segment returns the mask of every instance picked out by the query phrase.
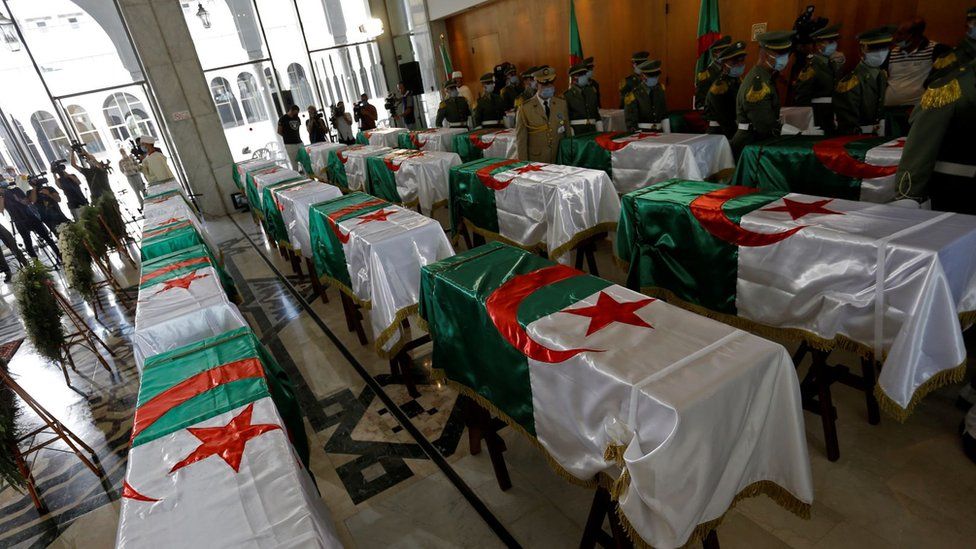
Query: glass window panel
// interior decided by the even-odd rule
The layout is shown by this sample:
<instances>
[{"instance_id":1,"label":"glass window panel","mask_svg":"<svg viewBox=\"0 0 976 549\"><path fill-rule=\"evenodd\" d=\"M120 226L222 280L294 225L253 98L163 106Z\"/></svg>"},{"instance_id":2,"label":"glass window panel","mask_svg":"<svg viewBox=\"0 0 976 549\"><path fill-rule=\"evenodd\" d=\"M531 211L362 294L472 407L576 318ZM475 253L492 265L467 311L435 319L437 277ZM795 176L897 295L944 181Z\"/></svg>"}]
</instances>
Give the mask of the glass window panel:
<instances>
[{"instance_id":1,"label":"glass window panel","mask_svg":"<svg viewBox=\"0 0 976 549\"><path fill-rule=\"evenodd\" d=\"M70 143L57 121L48 111L37 111L31 117L31 124L40 142L40 146L47 160L48 165L52 163L56 160L68 158L68 152L70 149Z\"/></svg>"},{"instance_id":2,"label":"glass window panel","mask_svg":"<svg viewBox=\"0 0 976 549\"><path fill-rule=\"evenodd\" d=\"M96 129L84 108L77 105L71 105L66 108L76 131L89 152L96 153L105 151L105 147Z\"/></svg>"},{"instance_id":3,"label":"glass window panel","mask_svg":"<svg viewBox=\"0 0 976 549\"><path fill-rule=\"evenodd\" d=\"M267 51L262 38L252 0L221 0L210 2L181 2L182 11L198 56L204 70L268 58ZM202 21L197 15L199 6L203 6L207 12L211 24L210 28L205 28Z\"/></svg>"},{"instance_id":4,"label":"glass window panel","mask_svg":"<svg viewBox=\"0 0 976 549\"><path fill-rule=\"evenodd\" d=\"M231 88L229 82L224 78L218 77L211 80L210 85L213 98L224 129L225 128L238 126L244 123L236 97Z\"/></svg>"},{"instance_id":5,"label":"glass window panel","mask_svg":"<svg viewBox=\"0 0 976 549\"><path fill-rule=\"evenodd\" d=\"M259 122L268 118L267 112L264 102L259 93L255 77L249 72L243 72L238 75L237 81L241 100L245 115L249 123Z\"/></svg>"}]
</instances>

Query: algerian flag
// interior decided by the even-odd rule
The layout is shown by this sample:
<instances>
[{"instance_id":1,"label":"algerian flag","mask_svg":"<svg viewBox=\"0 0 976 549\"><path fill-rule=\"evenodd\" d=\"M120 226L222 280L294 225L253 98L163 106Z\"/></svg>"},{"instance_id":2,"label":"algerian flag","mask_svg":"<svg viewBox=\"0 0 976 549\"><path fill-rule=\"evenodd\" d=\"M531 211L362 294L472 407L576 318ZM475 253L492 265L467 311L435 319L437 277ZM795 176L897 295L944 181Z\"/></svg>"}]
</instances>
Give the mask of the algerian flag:
<instances>
[{"instance_id":1,"label":"algerian flag","mask_svg":"<svg viewBox=\"0 0 976 549\"><path fill-rule=\"evenodd\" d=\"M384 146L366 145L355 145L336 150L330 150L328 154L328 167L329 181L345 191L354 190L364 190L367 179L366 157L385 155L393 149Z\"/></svg>"},{"instance_id":2,"label":"algerian flag","mask_svg":"<svg viewBox=\"0 0 976 549\"><path fill-rule=\"evenodd\" d=\"M768 493L799 512L808 511L813 494L798 384L789 356L781 346L507 245L492 243L423 268L420 315L427 320L433 342L432 366L465 392L488 404L515 428L536 439L561 472L586 483L600 474L619 479L622 465L630 481L618 481L621 510L636 534L653 547L677 547L687 542L698 525L722 516L737 495L756 482L768 481Z\"/></svg>"},{"instance_id":3,"label":"algerian flag","mask_svg":"<svg viewBox=\"0 0 976 549\"><path fill-rule=\"evenodd\" d=\"M501 158L512 159L517 157L517 143L514 129L481 129L464 134L454 136L454 150L460 157L462 162L468 162L486 157L491 158Z\"/></svg>"},{"instance_id":4,"label":"algerian flag","mask_svg":"<svg viewBox=\"0 0 976 549\"><path fill-rule=\"evenodd\" d=\"M583 239L615 227L619 214L619 200L612 184L606 174L600 171L553 164L533 163L494 158L488 158L452 167L450 176L451 196L450 211L452 227L457 231L462 222L475 231L491 238L505 241L527 249L546 250L550 258L564 262L570 260L566 253Z\"/></svg>"},{"instance_id":5,"label":"algerian flag","mask_svg":"<svg viewBox=\"0 0 976 549\"><path fill-rule=\"evenodd\" d=\"M702 180L713 178L721 179L731 174L735 164L728 141L719 135L663 133L639 131L635 133L621 132L601 132L561 140L556 163L602 170L610 174L617 191L622 194L671 178Z\"/></svg>"},{"instance_id":6,"label":"algerian flag","mask_svg":"<svg viewBox=\"0 0 976 549\"><path fill-rule=\"evenodd\" d=\"M296 254L311 259L309 229L309 211L312 205L339 197L343 194L336 186L316 181L311 181L296 186L275 190L274 196L280 210L290 245Z\"/></svg>"},{"instance_id":7,"label":"algerian flag","mask_svg":"<svg viewBox=\"0 0 976 549\"><path fill-rule=\"evenodd\" d=\"M264 213L265 223L268 230L268 236L280 245L286 247L290 246L287 230L282 215L281 207L274 195L280 191L302 186L313 182L309 179L294 179L283 182L265 186L263 190L262 201L262 209Z\"/></svg>"},{"instance_id":8,"label":"algerian flag","mask_svg":"<svg viewBox=\"0 0 976 549\"><path fill-rule=\"evenodd\" d=\"M718 0L701 0L698 23L697 40L697 48L696 75L704 70L713 61L710 57L710 48L713 43L721 37L720 30L720 21Z\"/></svg>"},{"instance_id":9,"label":"algerian flag","mask_svg":"<svg viewBox=\"0 0 976 549\"><path fill-rule=\"evenodd\" d=\"M406 134L409 130L405 128L395 127L390 127L386 128L378 128L371 130L362 130L357 134L356 143L362 145L384 146L394 148L398 146L398 137L402 134Z\"/></svg>"},{"instance_id":10,"label":"algerian flag","mask_svg":"<svg viewBox=\"0 0 976 549\"><path fill-rule=\"evenodd\" d=\"M419 204L422 213L429 216L434 209L446 205L448 200L448 183L450 168L462 164L456 153L415 151L403 149L395 149L387 155L367 158L368 190L369 194L412 208Z\"/></svg>"},{"instance_id":11,"label":"algerian flag","mask_svg":"<svg viewBox=\"0 0 976 549\"><path fill-rule=\"evenodd\" d=\"M442 33L440 36L440 52L445 73L445 80L451 78L454 71L453 65L445 41L445 37Z\"/></svg>"},{"instance_id":12,"label":"algerian flag","mask_svg":"<svg viewBox=\"0 0 976 549\"><path fill-rule=\"evenodd\" d=\"M264 546L339 547L327 512L302 462L308 463L308 448L303 422L288 379L249 329L243 328L149 358L145 364L133 426L117 540L118 547L144 547L152 545L187 547L204 544L239 547Z\"/></svg>"},{"instance_id":13,"label":"algerian flag","mask_svg":"<svg viewBox=\"0 0 976 549\"><path fill-rule=\"evenodd\" d=\"M238 189L243 189L244 183L246 179L246 174L251 171L255 171L271 167L275 165L274 161L262 159L253 159L247 161L235 163L232 169L232 178Z\"/></svg>"},{"instance_id":14,"label":"algerian flag","mask_svg":"<svg viewBox=\"0 0 976 549\"><path fill-rule=\"evenodd\" d=\"M787 136L746 147L740 157L732 184L773 190L880 203L892 202L896 194L895 176L905 142L904 138L893 139L865 136L844 136L832 138L805 136Z\"/></svg>"},{"instance_id":15,"label":"algerian flag","mask_svg":"<svg viewBox=\"0 0 976 549\"><path fill-rule=\"evenodd\" d=\"M299 160L302 164L307 176L327 180L328 176L327 170L329 154L330 150L337 150L347 147L342 143L335 143L326 141L305 146L299 154Z\"/></svg>"},{"instance_id":16,"label":"algerian flag","mask_svg":"<svg viewBox=\"0 0 976 549\"><path fill-rule=\"evenodd\" d=\"M579 29L576 16L574 0L570 0L569 36L569 66L571 67L582 62L584 59L583 49L579 33Z\"/></svg>"},{"instance_id":17,"label":"algerian flag","mask_svg":"<svg viewBox=\"0 0 976 549\"><path fill-rule=\"evenodd\" d=\"M171 180L155 183L148 184L145 193L145 198L150 198L174 191L181 193L184 193L183 188L178 180L172 179Z\"/></svg>"},{"instance_id":18,"label":"algerian flag","mask_svg":"<svg viewBox=\"0 0 976 549\"><path fill-rule=\"evenodd\" d=\"M410 149L426 151L431 151L454 152L454 140L456 136L467 133L468 128L432 128L422 130L412 131L408 133L402 133L397 136L397 147L405 149Z\"/></svg>"},{"instance_id":19,"label":"algerian flag","mask_svg":"<svg viewBox=\"0 0 976 549\"><path fill-rule=\"evenodd\" d=\"M885 409L903 420L922 396L941 385L961 379L966 355L959 319L974 317L976 300L976 217L809 196L698 182L669 181L624 196L617 243L617 255L629 264L628 285L654 291L660 288L684 302L722 315L727 320L758 328L774 327L827 348L837 345L884 361L876 393Z\"/></svg>"},{"instance_id":20,"label":"algerian flag","mask_svg":"<svg viewBox=\"0 0 976 549\"><path fill-rule=\"evenodd\" d=\"M264 206L264 192L266 188L276 185L296 181L300 181L306 179L293 170L276 166L274 167L247 173L247 189L249 204L259 219L266 222L266 214Z\"/></svg>"},{"instance_id":21,"label":"algerian flag","mask_svg":"<svg viewBox=\"0 0 976 549\"><path fill-rule=\"evenodd\" d=\"M184 249L201 245L205 245L212 250L207 241L190 221L174 221L144 232L140 248L142 261L146 261Z\"/></svg>"},{"instance_id":22,"label":"algerian flag","mask_svg":"<svg viewBox=\"0 0 976 549\"><path fill-rule=\"evenodd\" d=\"M216 269L221 283L229 298L233 300L239 299L239 295L232 277L225 271L218 260L207 246L199 245L182 249L142 262L139 286L142 288L157 284L174 276L182 276L202 266L207 265Z\"/></svg>"}]
</instances>

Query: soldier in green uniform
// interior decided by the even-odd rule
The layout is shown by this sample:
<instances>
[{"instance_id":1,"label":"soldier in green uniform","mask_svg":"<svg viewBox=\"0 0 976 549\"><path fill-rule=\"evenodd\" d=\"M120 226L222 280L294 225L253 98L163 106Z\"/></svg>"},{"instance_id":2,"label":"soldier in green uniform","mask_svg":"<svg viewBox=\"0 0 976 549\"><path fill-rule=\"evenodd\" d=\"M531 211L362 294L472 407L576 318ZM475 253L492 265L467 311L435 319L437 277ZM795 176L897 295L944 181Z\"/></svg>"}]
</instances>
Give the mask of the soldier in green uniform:
<instances>
[{"instance_id":1,"label":"soldier in green uniform","mask_svg":"<svg viewBox=\"0 0 976 549\"><path fill-rule=\"evenodd\" d=\"M780 134L782 126L780 120L780 103L775 78L788 66L795 31L770 31L756 36L760 46L758 63L747 73L736 96L736 112L737 128L731 143L734 155L737 159L745 146Z\"/></svg>"},{"instance_id":2,"label":"soldier in green uniform","mask_svg":"<svg viewBox=\"0 0 976 549\"><path fill-rule=\"evenodd\" d=\"M745 67L746 45L743 41L737 41L724 49L717 59L722 68L722 73L711 85L705 97L704 108L704 117L709 123L708 133L724 135L731 140L737 129L736 116L736 99Z\"/></svg>"},{"instance_id":3,"label":"soldier in green uniform","mask_svg":"<svg viewBox=\"0 0 976 549\"><path fill-rule=\"evenodd\" d=\"M517 108L521 106L521 104L535 96L536 92L537 84L534 77L535 73L542 69L542 66L532 66L519 75L523 84L523 90L519 96L515 100L515 107Z\"/></svg>"},{"instance_id":4,"label":"soldier in green uniform","mask_svg":"<svg viewBox=\"0 0 976 549\"><path fill-rule=\"evenodd\" d=\"M881 68L888 55L895 27L886 26L863 32L857 36L861 46L862 58L854 70L836 84L833 96L833 105L837 123L837 133L843 135L878 134L883 113L885 96L887 88L887 74Z\"/></svg>"},{"instance_id":5,"label":"soldier in green uniform","mask_svg":"<svg viewBox=\"0 0 976 549\"><path fill-rule=\"evenodd\" d=\"M809 35L814 42L815 52L809 56L806 68L798 74L797 79L795 101L796 105L812 107L815 126L823 131L827 135L832 135L835 131L833 101L833 91L836 85L837 76L837 66L831 61L830 56L836 51L839 37L840 23L819 29Z\"/></svg>"},{"instance_id":6,"label":"soldier in green uniform","mask_svg":"<svg viewBox=\"0 0 976 549\"><path fill-rule=\"evenodd\" d=\"M584 62L573 66L569 71L571 86L562 94L567 104L571 127L574 135L580 135L597 131L597 125L600 121L599 107L595 88L589 85L588 76L588 70Z\"/></svg>"},{"instance_id":7,"label":"soldier in green uniform","mask_svg":"<svg viewBox=\"0 0 976 549\"><path fill-rule=\"evenodd\" d=\"M629 131L662 131L661 121L667 116L667 111L664 88L660 82L661 66L661 60L647 60L636 67L642 77L642 82L625 96L625 122Z\"/></svg>"},{"instance_id":8,"label":"soldier in green uniform","mask_svg":"<svg viewBox=\"0 0 976 549\"><path fill-rule=\"evenodd\" d=\"M595 61L593 57L589 57L583 60L585 65L586 65L588 82L590 87L594 88L597 99L597 103L598 107L603 104L601 102L600 88L599 84L593 76L595 65Z\"/></svg>"},{"instance_id":9,"label":"soldier in green uniform","mask_svg":"<svg viewBox=\"0 0 976 549\"><path fill-rule=\"evenodd\" d=\"M921 202L930 196L933 210L976 214L976 158L973 154L973 132L976 127L976 59L956 68L954 72L931 84L921 98L919 106L913 114L911 130L908 134L896 177L898 192L896 199L910 199Z\"/></svg>"},{"instance_id":10,"label":"soldier in green uniform","mask_svg":"<svg viewBox=\"0 0 976 549\"><path fill-rule=\"evenodd\" d=\"M506 84L502 89L500 94L504 104L506 111L514 108L516 99L521 95L524 89L519 79L515 65L509 64L505 67Z\"/></svg>"},{"instance_id":11,"label":"soldier in green uniform","mask_svg":"<svg viewBox=\"0 0 976 549\"><path fill-rule=\"evenodd\" d=\"M649 53L645 51L636 52L632 55L631 60L633 68L633 72L621 80L618 88L620 96L620 108L624 108L624 99L629 93L638 87L643 79L638 70L637 66L646 61L649 57Z\"/></svg>"},{"instance_id":12,"label":"soldier in green uniform","mask_svg":"<svg viewBox=\"0 0 976 549\"><path fill-rule=\"evenodd\" d=\"M727 36L722 36L708 47L708 54L710 62L703 71L699 72L696 76L696 80L694 102L694 108L699 109L704 108L706 95L711 86L723 73L722 65L719 61L718 58L722 53L731 43L731 37Z\"/></svg>"},{"instance_id":13,"label":"soldier in green uniform","mask_svg":"<svg viewBox=\"0 0 976 549\"><path fill-rule=\"evenodd\" d=\"M451 79L444 82L444 87L447 97L440 102L436 116L435 126L440 128L445 120L448 122L449 127L458 128L462 128L467 127L467 120L471 113L467 100L459 94L458 87L455 80Z\"/></svg>"},{"instance_id":14,"label":"soldier in green uniform","mask_svg":"<svg viewBox=\"0 0 976 549\"><path fill-rule=\"evenodd\" d=\"M941 78L953 72L955 68L965 65L976 58L976 5L966 11L966 35L954 50L935 60L933 64L933 69L929 80L930 82Z\"/></svg>"},{"instance_id":15,"label":"soldier in green uniform","mask_svg":"<svg viewBox=\"0 0 976 549\"><path fill-rule=\"evenodd\" d=\"M506 111L504 101L500 95L494 93L494 75L491 73L487 73L479 79L483 87L483 92L478 99L472 115L472 120L474 128L499 128L503 127L503 122Z\"/></svg>"}]
</instances>

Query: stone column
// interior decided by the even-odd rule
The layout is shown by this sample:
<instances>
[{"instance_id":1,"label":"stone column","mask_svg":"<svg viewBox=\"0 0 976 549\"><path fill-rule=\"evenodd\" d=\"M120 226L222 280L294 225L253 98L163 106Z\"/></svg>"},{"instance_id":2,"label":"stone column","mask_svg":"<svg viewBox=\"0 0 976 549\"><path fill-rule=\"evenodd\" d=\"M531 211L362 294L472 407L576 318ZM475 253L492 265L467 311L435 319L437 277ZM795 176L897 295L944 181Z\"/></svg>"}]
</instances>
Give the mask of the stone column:
<instances>
[{"instance_id":1,"label":"stone column","mask_svg":"<svg viewBox=\"0 0 976 549\"><path fill-rule=\"evenodd\" d=\"M121 9L136 49L144 65L147 79L161 111L160 115L177 150L192 191L201 195L197 199L205 213L215 215L223 215L233 211L230 194L237 191L231 179L232 157L221 123L181 9L180 1L120 0ZM185 120L174 120L174 114L188 111L191 115Z\"/></svg>"}]
</instances>

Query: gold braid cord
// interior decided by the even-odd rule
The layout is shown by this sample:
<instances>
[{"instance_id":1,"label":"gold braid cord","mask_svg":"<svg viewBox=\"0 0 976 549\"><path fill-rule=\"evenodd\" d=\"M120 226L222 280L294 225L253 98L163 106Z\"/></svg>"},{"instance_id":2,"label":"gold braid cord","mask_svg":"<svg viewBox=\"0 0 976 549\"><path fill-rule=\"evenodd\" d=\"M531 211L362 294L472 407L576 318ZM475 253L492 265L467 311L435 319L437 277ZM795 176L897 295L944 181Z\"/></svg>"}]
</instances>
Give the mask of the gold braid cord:
<instances>
[{"instance_id":1,"label":"gold braid cord","mask_svg":"<svg viewBox=\"0 0 976 549\"><path fill-rule=\"evenodd\" d=\"M852 74L848 77L838 82L835 89L839 93L844 93L848 92L858 86L859 82L858 77L854 74Z\"/></svg>"},{"instance_id":2,"label":"gold braid cord","mask_svg":"<svg viewBox=\"0 0 976 549\"><path fill-rule=\"evenodd\" d=\"M763 81L758 89L754 87L750 87L749 91L745 94L745 98L748 102L755 103L763 100L772 93L770 86Z\"/></svg>"},{"instance_id":3,"label":"gold braid cord","mask_svg":"<svg viewBox=\"0 0 976 549\"><path fill-rule=\"evenodd\" d=\"M716 95L723 95L729 90L729 86L727 82L721 79L714 82L709 89L709 93Z\"/></svg>"},{"instance_id":4,"label":"gold braid cord","mask_svg":"<svg viewBox=\"0 0 976 549\"><path fill-rule=\"evenodd\" d=\"M957 62L956 56L954 52L951 52L947 54L940 57L934 61L933 66L935 69L940 70L945 68Z\"/></svg>"},{"instance_id":5,"label":"gold braid cord","mask_svg":"<svg viewBox=\"0 0 976 549\"><path fill-rule=\"evenodd\" d=\"M939 87L927 89L922 96L920 102L921 109L934 109L947 106L962 98L962 90L957 78L953 80Z\"/></svg>"}]
</instances>

